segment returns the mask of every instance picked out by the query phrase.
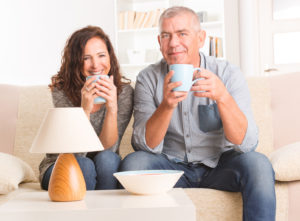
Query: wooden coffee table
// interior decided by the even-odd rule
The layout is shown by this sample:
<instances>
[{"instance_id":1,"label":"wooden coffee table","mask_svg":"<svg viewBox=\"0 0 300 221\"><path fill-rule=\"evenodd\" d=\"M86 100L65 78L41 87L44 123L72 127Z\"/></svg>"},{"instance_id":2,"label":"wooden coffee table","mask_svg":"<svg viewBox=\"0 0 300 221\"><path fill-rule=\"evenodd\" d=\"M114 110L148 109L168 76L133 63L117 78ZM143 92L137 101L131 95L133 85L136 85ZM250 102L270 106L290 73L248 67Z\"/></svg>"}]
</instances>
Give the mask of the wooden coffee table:
<instances>
[{"instance_id":1,"label":"wooden coffee table","mask_svg":"<svg viewBox=\"0 0 300 221\"><path fill-rule=\"evenodd\" d=\"M181 188L175 188L165 194L145 196L131 194L125 190L108 190L88 191L84 200L72 202L51 202L47 192L34 192L22 193L15 198L0 206L0 212L1 220L14 220L18 221L22 220L39 220L43 221L48 220L52 220L56 221L63 220L81 221L96 220L111 221L115 220L134 221L156 221L160 220L165 221L169 220L176 221L196 221L195 207L189 198Z\"/></svg>"}]
</instances>

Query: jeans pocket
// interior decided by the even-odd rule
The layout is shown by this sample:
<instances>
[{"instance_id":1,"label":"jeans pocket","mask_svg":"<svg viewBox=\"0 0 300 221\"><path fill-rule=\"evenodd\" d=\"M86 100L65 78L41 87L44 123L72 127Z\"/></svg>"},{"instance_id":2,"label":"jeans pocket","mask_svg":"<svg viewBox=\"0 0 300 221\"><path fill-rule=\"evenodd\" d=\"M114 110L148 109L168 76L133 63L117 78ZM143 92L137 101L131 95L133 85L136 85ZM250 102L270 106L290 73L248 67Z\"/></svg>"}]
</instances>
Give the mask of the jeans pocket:
<instances>
[{"instance_id":1,"label":"jeans pocket","mask_svg":"<svg viewBox=\"0 0 300 221\"><path fill-rule=\"evenodd\" d=\"M222 123L216 103L208 105L199 105L198 108L200 129L204 132L208 132L218 130L222 128Z\"/></svg>"}]
</instances>

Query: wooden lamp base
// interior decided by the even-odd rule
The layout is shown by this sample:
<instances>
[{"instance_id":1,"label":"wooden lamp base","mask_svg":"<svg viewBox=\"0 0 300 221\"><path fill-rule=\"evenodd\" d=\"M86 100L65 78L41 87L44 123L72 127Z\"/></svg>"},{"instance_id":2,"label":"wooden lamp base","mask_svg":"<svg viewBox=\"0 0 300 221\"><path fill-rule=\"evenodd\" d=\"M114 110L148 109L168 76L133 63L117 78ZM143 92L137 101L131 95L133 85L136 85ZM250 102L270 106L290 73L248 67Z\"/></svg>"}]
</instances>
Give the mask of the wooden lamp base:
<instances>
[{"instance_id":1,"label":"wooden lamp base","mask_svg":"<svg viewBox=\"0 0 300 221\"><path fill-rule=\"evenodd\" d=\"M84 198L86 191L86 186L84 178L82 172L78 163L74 155L69 153L67 154L59 154L58 158L54 166L50 179L48 191L49 196L52 201L64 202L71 201L76 201L81 200Z\"/></svg>"}]
</instances>

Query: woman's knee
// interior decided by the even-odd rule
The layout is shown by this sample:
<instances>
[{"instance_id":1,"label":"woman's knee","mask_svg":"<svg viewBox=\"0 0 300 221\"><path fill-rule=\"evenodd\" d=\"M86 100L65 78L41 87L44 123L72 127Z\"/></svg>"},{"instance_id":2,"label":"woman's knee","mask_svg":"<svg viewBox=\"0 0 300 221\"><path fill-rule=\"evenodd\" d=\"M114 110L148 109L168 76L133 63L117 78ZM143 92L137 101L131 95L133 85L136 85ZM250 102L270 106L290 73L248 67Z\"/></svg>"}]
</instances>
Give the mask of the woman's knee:
<instances>
[{"instance_id":1,"label":"woman's knee","mask_svg":"<svg viewBox=\"0 0 300 221\"><path fill-rule=\"evenodd\" d=\"M53 163L45 172L41 182L41 188L44 190L48 190L49 183L52 172L54 165Z\"/></svg>"},{"instance_id":2,"label":"woman's knee","mask_svg":"<svg viewBox=\"0 0 300 221\"><path fill-rule=\"evenodd\" d=\"M76 157L78 163L83 173L95 170L95 167L93 162L90 158L84 157Z\"/></svg>"},{"instance_id":3,"label":"woman's knee","mask_svg":"<svg viewBox=\"0 0 300 221\"><path fill-rule=\"evenodd\" d=\"M114 152L113 152L109 150L106 150L99 152L93 159L97 169L99 167L117 168L118 168L121 161L121 159L119 155Z\"/></svg>"},{"instance_id":4,"label":"woman's knee","mask_svg":"<svg viewBox=\"0 0 300 221\"><path fill-rule=\"evenodd\" d=\"M86 157L76 157L78 163L80 167L84 177L86 184L87 191L88 190L94 190L96 185L96 173L95 166L92 160Z\"/></svg>"},{"instance_id":5,"label":"woman's knee","mask_svg":"<svg viewBox=\"0 0 300 221\"><path fill-rule=\"evenodd\" d=\"M124 158L121 163L120 167L120 171L128 171L137 170L156 169L155 166L155 165L159 163L160 159L160 155L153 154L145 151L139 151L131 153Z\"/></svg>"}]
</instances>

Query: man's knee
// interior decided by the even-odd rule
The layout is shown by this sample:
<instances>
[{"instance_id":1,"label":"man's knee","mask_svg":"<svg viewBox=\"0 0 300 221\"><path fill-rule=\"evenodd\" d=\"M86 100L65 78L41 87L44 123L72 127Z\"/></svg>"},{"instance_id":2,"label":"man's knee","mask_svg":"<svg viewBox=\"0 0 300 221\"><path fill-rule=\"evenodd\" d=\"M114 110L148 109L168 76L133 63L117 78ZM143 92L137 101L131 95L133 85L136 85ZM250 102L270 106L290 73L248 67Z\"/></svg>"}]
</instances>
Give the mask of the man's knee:
<instances>
[{"instance_id":1,"label":"man's knee","mask_svg":"<svg viewBox=\"0 0 300 221\"><path fill-rule=\"evenodd\" d=\"M251 152L243 154L242 155L241 159L242 169L245 176L246 176L254 182L258 183L260 182L266 184L269 182L270 185L273 185L275 181L273 168L270 161L269 160L266 156L260 153L256 152Z\"/></svg>"}]
</instances>

